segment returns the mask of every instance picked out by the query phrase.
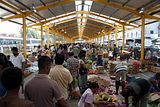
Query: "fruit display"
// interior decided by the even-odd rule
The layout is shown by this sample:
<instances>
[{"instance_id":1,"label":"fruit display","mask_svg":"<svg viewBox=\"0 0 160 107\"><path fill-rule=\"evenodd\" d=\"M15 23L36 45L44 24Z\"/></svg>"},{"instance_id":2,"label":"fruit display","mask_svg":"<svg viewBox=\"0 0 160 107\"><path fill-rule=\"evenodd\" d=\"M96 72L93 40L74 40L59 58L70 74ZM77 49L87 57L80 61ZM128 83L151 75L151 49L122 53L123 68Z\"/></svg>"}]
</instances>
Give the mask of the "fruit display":
<instances>
[{"instance_id":1,"label":"fruit display","mask_svg":"<svg viewBox=\"0 0 160 107\"><path fill-rule=\"evenodd\" d=\"M117 98L113 95L109 95L106 93L103 92L99 93L96 97L96 101L100 101L109 102L116 102L117 100Z\"/></svg>"},{"instance_id":2,"label":"fruit display","mask_svg":"<svg viewBox=\"0 0 160 107\"><path fill-rule=\"evenodd\" d=\"M95 102L99 103L98 104L98 106L96 107L126 107L125 104L124 98L123 100L120 96L113 95L109 95L106 93L99 93L99 94L95 96Z\"/></svg>"},{"instance_id":3,"label":"fruit display","mask_svg":"<svg viewBox=\"0 0 160 107\"><path fill-rule=\"evenodd\" d=\"M99 71L95 70L90 69L88 72L88 74L98 74L98 72Z\"/></svg>"}]
</instances>

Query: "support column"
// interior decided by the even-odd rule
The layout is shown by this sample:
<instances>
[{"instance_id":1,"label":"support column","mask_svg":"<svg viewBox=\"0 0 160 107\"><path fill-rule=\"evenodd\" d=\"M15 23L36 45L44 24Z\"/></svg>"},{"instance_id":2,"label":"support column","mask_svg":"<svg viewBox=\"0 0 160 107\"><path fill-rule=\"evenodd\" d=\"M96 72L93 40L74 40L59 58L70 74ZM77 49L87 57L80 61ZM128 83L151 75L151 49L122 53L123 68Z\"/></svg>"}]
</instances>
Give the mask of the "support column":
<instances>
[{"instance_id":1,"label":"support column","mask_svg":"<svg viewBox=\"0 0 160 107\"><path fill-rule=\"evenodd\" d=\"M61 37L61 44L63 44L63 34Z\"/></svg>"},{"instance_id":2,"label":"support column","mask_svg":"<svg viewBox=\"0 0 160 107\"><path fill-rule=\"evenodd\" d=\"M41 25L41 49L43 46L43 25Z\"/></svg>"},{"instance_id":3,"label":"support column","mask_svg":"<svg viewBox=\"0 0 160 107\"><path fill-rule=\"evenodd\" d=\"M47 30L47 48L49 48L50 44L50 36L49 27Z\"/></svg>"},{"instance_id":4,"label":"support column","mask_svg":"<svg viewBox=\"0 0 160 107\"><path fill-rule=\"evenodd\" d=\"M54 45L56 48L56 33L54 33Z\"/></svg>"},{"instance_id":5,"label":"support column","mask_svg":"<svg viewBox=\"0 0 160 107\"><path fill-rule=\"evenodd\" d=\"M108 34L108 50L110 50L110 31Z\"/></svg>"},{"instance_id":6,"label":"support column","mask_svg":"<svg viewBox=\"0 0 160 107\"><path fill-rule=\"evenodd\" d=\"M60 44L60 35L58 33L58 47Z\"/></svg>"},{"instance_id":7,"label":"support column","mask_svg":"<svg viewBox=\"0 0 160 107\"><path fill-rule=\"evenodd\" d=\"M122 37L122 50L124 50L124 46L125 36L125 26L123 24L123 28Z\"/></svg>"},{"instance_id":8,"label":"support column","mask_svg":"<svg viewBox=\"0 0 160 107\"><path fill-rule=\"evenodd\" d=\"M103 47L104 49L104 44L105 38L105 34L103 34L102 39L103 37L102 41L103 39L102 43L103 41Z\"/></svg>"},{"instance_id":9,"label":"support column","mask_svg":"<svg viewBox=\"0 0 160 107\"><path fill-rule=\"evenodd\" d=\"M116 29L115 33L115 37L116 47L118 47L118 30Z\"/></svg>"},{"instance_id":10,"label":"support column","mask_svg":"<svg viewBox=\"0 0 160 107\"><path fill-rule=\"evenodd\" d=\"M144 49L145 35L145 16L146 15L142 14L142 20L141 33L141 61L145 60L144 59Z\"/></svg>"},{"instance_id":11,"label":"support column","mask_svg":"<svg viewBox=\"0 0 160 107\"><path fill-rule=\"evenodd\" d=\"M27 56L26 45L26 15L24 13L23 18L23 45L24 57L26 60Z\"/></svg>"}]
</instances>

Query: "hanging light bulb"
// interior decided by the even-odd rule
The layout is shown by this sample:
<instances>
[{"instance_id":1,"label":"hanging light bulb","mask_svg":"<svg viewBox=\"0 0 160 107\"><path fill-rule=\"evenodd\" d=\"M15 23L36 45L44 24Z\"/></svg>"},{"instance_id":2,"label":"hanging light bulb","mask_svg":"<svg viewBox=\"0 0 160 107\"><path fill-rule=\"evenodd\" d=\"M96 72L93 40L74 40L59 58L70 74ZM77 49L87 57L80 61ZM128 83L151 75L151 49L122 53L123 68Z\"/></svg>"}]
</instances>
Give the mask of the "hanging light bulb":
<instances>
[{"instance_id":1,"label":"hanging light bulb","mask_svg":"<svg viewBox=\"0 0 160 107\"><path fill-rule=\"evenodd\" d=\"M144 8L140 8L142 9L138 12L142 14L143 12L144 14Z\"/></svg>"},{"instance_id":2,"label":"hanging light bulb","mask_svg":"<svg viewBox=\"0 0 160 107\"><path fill-rule=\"evenodd\" d=\"M37 12L36 7L35 9L34 4L32 4L32 10L33 12Z\"/></svg>"}]
</instances>

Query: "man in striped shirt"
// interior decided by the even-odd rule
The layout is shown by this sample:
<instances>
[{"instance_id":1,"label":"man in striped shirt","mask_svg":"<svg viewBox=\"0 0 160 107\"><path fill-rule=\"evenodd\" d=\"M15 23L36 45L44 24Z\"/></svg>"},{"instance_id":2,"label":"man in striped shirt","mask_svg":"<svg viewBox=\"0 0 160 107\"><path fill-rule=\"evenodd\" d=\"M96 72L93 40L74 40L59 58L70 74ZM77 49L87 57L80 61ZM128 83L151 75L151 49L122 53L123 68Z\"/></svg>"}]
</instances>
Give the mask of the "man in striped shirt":
<instances>
[{"instance_id":1,"label":"man in striped shirt","mask_svg":"<svg viewBox=\"0 0 160 107\"><path fill-rule=\"evenodd\" d=\"M125 57L123 56L120 57L120 62L115 66L114 71L116 75L116 79L115 83L116 87L116 94L118 95L119 86L122 86L122 92L125 86L126 77L128 69L127 64L126 60L125 62Z\"/></svg>"}]
</instances>

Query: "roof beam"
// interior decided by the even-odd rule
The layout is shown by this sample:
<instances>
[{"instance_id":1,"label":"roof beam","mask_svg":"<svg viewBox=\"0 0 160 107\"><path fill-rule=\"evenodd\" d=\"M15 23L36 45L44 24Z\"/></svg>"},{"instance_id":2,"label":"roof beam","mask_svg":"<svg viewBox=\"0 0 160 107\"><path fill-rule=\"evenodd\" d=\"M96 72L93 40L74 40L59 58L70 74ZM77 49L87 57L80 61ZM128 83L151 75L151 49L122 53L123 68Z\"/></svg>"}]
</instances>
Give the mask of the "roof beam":
<instances>
[{"instance_id":1,"label":"roof beam","mask_svg":"<svg viewBox=\"0 0 160 107\"><path fill-rule=\"evenodd\" d=\"M138 25L134 25L128 22L122 22L115 19L104 16L100 15L97 14L99 13L91 12L90 13L90 14L100 17L113 21L122 25L129 26L136 27L136 28L140 26Z\"/></svg>"},{"instance_id":2,"label":"roof beam","mask_svg":"<svg viewBox=\"0 0 160 107\"><path fill-rule=\"evenodd\" d=\"M14 10L17 12L18 12L22 14L24 13L22 11L18 9L14 6L3 0L0 0L0 4L1 3Z\"/></svg>"},{"instance_id":3,"label":"roof beam","mask_svg":"<svg viewBox=\"0 0 160 107\"><path fill-rule=\"evenodd\" d=\"M158 4L158 5L146 11L147 14L151 13L157 10L158 9L160 9L160 4Z\"/></svg>"},{"instance_id":4,"label":"roof beam","mask_svg":"<svg viewBox=\"0 0 160 107\"><path fill-rule=\"evenodd\" d=\"M106 22L92 18L87 17L89 18L86 19L90 20L100 23L110 26L114 28L115 26Z\"/></svg>"},{"instance_id":5,"label":"roof beam","mask_svg":"<svg viewBox=\"0 0 160 107\"><path fill-rule=\"evenodd\" d=\"M20 18L22 18L22 14L19 14L11 16L5 18L1 20L2 22L7 21L11 19Z\"/></svg>"},{"instance_id":6,"label":"roof beam","mask_svg":"<svg viewBox=\"0 0 160 107\"><path fill-rule=\"evenodd\" d=\"M59 28L57 30L63 29L67 27L72 26L76 24L82 24L91 25L92 27L101 28L105 28L100 26L99 26L86 22L88 23L84 22L75 22L77 23L73 23L68 25L57 27L55 28Z\"/></svg>"},{"instance_id":7,"label":"roof beam","mask_svg":"<svg viewBox=\"0 0 160 107\"><path fill-rule=\"evenodd\" d=\"M72 26L78 24L76 22L74 23L63 26L56 27L58 31L59 30L64 29L64 28Z\"/></svg>"},{"instance_id":8,"label":"roof beam","mask_svg":"<svg viewBox=\"0 0 160 107\"><path fill-rule=\"evenodd\" d=\"M72 2L76 1L74 0L66 0L62 1L59 1L55 3L49 4L45 6L38 7L35 9L37 12L48 9L48 8L52 8L58 6L59 6ZM20 13L23 13L23 12L13 6L6 2L2 0L0 0L0 2L11 8ZM31 11L27 12L24 12L26 13L26 17L29 16L30 16L35 13Z\"/></svg>"},{"instance_id":9,"label":"roof beam","mask_svg":"<svg viewBox=\"0 0 160 107\"><path fill-rule=\"evenodd\" d=\"M96 28L88 27L87 27L83 25L79 27L84 27L84 29L98 30ZM66 29L66 31L70 31L77 28L78 30L78 26L73 26L73 27Z\"/></svg>"},{"instance_id":10,"label":"roof beam","mask_svg":"<svg viewBox=\"0 0 160 107\"><path fill-rule=\"evenodd\" d=\"M35 9L38 11L46 10L46 9L55 7L64 5L65 4L76 1L74 0L64 0L62 1L58 1L55 3L49 4L45 6L42 6Z\"/></svg>"},{"instance_id":11,"label":"roof beam","mask_svg":"<svg viewBox=\"0 0 160 107\"><path fill-rule=\"evenodd\" d=\"M100 17L113 21L122 25L131 26L136 27L136 28L140 26L138 25L127 22L122 22L122 21L111 18L108 17L98 13L90 11L91 12L85 11L80 11L76 13L79 14L88 14Z\"/></svg>"},{"instance_id":12,"label":"roof beam","mask_svg":"<svg viewBox=\"0 0 160 107\"><path fill-rule=\"evenodd\" d=\"M74 17L76 18L72 18L67 20L61 21L57 23L56 24L56 25L64 23L75 20L78 18Z\"/></svg>"},{"instance_id":13,"label":"roof beam","mask_svg":"<svg viewBox=\"0 0 160 107\"><path fill-rule=\"evenodd\" d=\"M79 38L79 36L75 36L70 39L75 39ZM86 36L82 36L82 38L84 38L88 39L90 38Z\"/></svg>"},{"instance_id":14,"label":"roof beam","mask_svg":"<svg viewBox=\"0 0 160 107\"><path fill-rule=\"evenodd\" d=\"M112 7L121 9L132 13L136 15L141 17L142 14L135 10L130 8L125 7L115 4L108 2L104 0L93 0L93 1L101 3L105 5L110 6ZM146 18L152 19L160 21L160 18L153 16L149 15L146 13L144 13Z\"/></svg>"},{"instance_id":15,"label":"roof beam","mask_svg":"<svg viewBox=\"0 0 160 107\"><path fill-rule=\"evenodd\" d=\"M60 32L55 29L53 29L49 31L55 33L59 35L66 36L64 37L71 38L66 34L64 35L64 34Z\"/></svg>"},{"instance_id":16,"label":"roof beam","mask_svg":"<svg viewBox=\"0 0 160 107\"><path fill-rule=\"evenodd\" d=\"M40 26L41 24L45 24L58 19L63 18L68 16L75 15L75 12L71 12L60 16L55 17L44 21L42 21L38 23L30 25L27 26L29 27L36 26Z\"/></svg>"}]
</instances>

